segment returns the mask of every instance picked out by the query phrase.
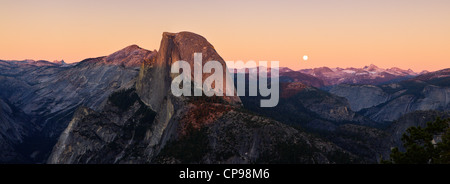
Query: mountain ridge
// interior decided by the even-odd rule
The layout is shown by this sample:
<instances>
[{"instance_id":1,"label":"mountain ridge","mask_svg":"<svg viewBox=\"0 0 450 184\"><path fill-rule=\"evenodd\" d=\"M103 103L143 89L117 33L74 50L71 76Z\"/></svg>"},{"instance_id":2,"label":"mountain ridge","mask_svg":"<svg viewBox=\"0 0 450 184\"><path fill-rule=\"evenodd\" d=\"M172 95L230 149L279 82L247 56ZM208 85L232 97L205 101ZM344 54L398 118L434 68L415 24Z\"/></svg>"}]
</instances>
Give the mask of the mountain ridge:
<instances>
[{"instance_id":1,"label":"mountain ridge","mask_svg":"<svg viewBox=\"0 0 450 184\"><path fill-rule=\"evenodd\" d=\"M122 88L126 88L134 84L139 71L136 67L144 63L145 59L153 56L154 52L142 50L133 46L133 47L122 49L110 55L115 57L110 57L112 62L108 63L106 61L107 56L86 59L80 62L66 65L60 65L49 62L40 62L46 65L34 64L34 61L0 61L0 99L4 99L12 103L10 104L23 112L25 117L29 117L28 124L34 124L34 127L27 127L28 132L24 134L23 141L19 142L17 141L13 142L13 147L23 159L22 161L38 163L42 163L47 157L62 131L67 127L76 109L80 106L85 106L94 109L99 109L104 105L104 101L112 92ZM134 53L138 53L137 57L133 57Z\"/></svg>"},{"instance_id":2,"label":"mountain ridge","mask_svg":"<svg viewBox=\"0 0 450 184\"><path fill-rule=\"evenodd\" d=\"M373 64L360 68L355 68L351 67L347 68L332 68L324 67L309 69L303 69L298 71L300 72L311 75L320 79L324 81L326 86L331 86L341 84L375 84L388 83L399 79L403 80L417 76L420 74L408 69L409 70L404 70L397 67L394 67L386 69L380 68Z\"/></svg>"}]
</instances>

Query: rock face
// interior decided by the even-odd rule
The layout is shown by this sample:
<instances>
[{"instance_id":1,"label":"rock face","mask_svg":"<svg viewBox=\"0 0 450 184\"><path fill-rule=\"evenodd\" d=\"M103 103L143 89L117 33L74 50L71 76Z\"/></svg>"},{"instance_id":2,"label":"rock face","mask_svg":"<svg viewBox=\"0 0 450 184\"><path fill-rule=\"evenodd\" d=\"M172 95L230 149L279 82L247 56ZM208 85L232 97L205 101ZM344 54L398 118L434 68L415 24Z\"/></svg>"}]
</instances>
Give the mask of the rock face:
<instances>
[{"instance_id":1,"label":"rock face","mask_svg":"<svg viewBox=\"0 0 450 184\"><path fill-rule=\"evenodd\" d=\"M155 120L157 127L154 131L151 145L156 146L160 144L164 145L169 136L163 136L167 127L174 126L177 122L171 120L173 116L187 110L182 107L177 107L177 104L183 104L184 97L178 98L172 95L170 87L172 80L175 76L169 72L173 63L180 60L188 62L191 67L191 76L194 80L194 53L202 53L202 65L209 61L217 61L223 66L223 71L215 71L220 72L225 76L228 70L224 61L218 54L210 43L206 39L199 35L190 32L170 33L163 33L160 47L158 54L154 59L144 64L141 69L136 86L137 93L144 103L153 110L159 113ZM223 96L219 98L231 105L239 105L242 103L237 95L232 96ZM224 88L226 92L226 83L232 83L232 78L224 78ZM212 74L203 73L202 82ZM166 134L172 136L174 132L166 132ZM159 148L157 148L156 152L159 152Z\"/></svg>"},{"instance_id":2,"label":"rock face","mask_svg":"<svg viewBox=\"0 0 450 184\"><path fill-rule=\"evenodd\" d=\"M240 100L238 96L224 97L174 97L170 91L170 84L173 77L170 73L171 63L178 60L184 60L193 65L193 52L202 52L204 61L217 60L225 67L224 62L209 43L202 37L193 33L183 32L181 33L164 33L157 56L148 60L142 65L140 73L137 79L136 89L131 88L125 91L119 91L112 94L103 108L95 111L85 108L80 108L75 115L68 127L61 136L47 163L263 163L272 162L319 163L356 162L356 157L340 148L332 143L324 141L288 126L260 116L250 114L242 108ZM141 113L142 109L148 113Z\"/></svg>"},{"instance_id":3,"label":"rock face","mask_svg":"<svg viewBox=\"0 0 450 184\"><path fill-rule=\"evenodd\" d=\"M39 153L31 162L41 162L46 159L54 144L63 130L66 128L76 109L80 106L85 106L94 109L99 109L103 104L106 99L112 92L122 88L128 88L134 85L136 77L140 71L134 67L138 62L143 63L144 59L152 57L155 53L134 46L130 46L109 56L90 59L87 59L76 64L66 65L60 65L48 62L46 65L38 65L34 62L12 61L0 61L0 97L9 101L13 106L18 108L31 118L29 124L34 124L33 129L30 134L25 135L26 139L17 147L27 147L20 151L27 157ZM44 141L46 146L42 146ZM139 57L135 57L136 53Z\"/></svg>"},{"instance_id":4,"label":"rock face","mask_svg":"<svg viewBox=\"0 0 450 184\"><path fill-rule=\"evenodd\" d=\"M355 85L341 84L330 89L329 92L338 96L344 97L349 101L351 109L355 111L359 111L363 109L373 107L385 102L389 99L389 95L380 88L372 85Z\"/></svg>"},{"instance_id":5,"label":"rock face","mask_svg":"<svg viewBox=\"0 0 450 184\"><path fill-rule=\"evenodd\" d=\"M401 96L391 100L381 106L372 107L365 112L365 114L374 120L379 122L386 121L393 121L397 119L403 115L412 112L422 110L446 110L450 109L448 98L450 94L450 88L443 89L438 87L430 87L425 88L422 92L423 97L419 97L415 95L407 94Z\"/></svg>"},{"instance_id":6,"label":"rock face","mask_svg":"<svg viewBox=\"0 0 450 184\"><path fill-rule=\"evenodd\" d=\"M170 72L171 65L175 62L180 60L188 62L191 67L191 78L194 79L194 53L202 53L202 65L209 61L217 61L222 65L223 69L222 73L225 77L228 70L224 61L218 54L210 43L206 39L199 35L190 32L170 33L165 32L161 41L161 45L157 57L152 62L144 64L138 79L137 87L137 91L143 101L153 109L158 109L166 94L168 94L173 77ZM237 95L229 96L224 95L222 98L230 104L241 104L240 100ZM223 87L224 91L231 90L226 88L226 83L230 83L234 86L232 78L224 78ZM212 74L204 73L202 75L202 82Z\"/></svg>"}]
</instances>

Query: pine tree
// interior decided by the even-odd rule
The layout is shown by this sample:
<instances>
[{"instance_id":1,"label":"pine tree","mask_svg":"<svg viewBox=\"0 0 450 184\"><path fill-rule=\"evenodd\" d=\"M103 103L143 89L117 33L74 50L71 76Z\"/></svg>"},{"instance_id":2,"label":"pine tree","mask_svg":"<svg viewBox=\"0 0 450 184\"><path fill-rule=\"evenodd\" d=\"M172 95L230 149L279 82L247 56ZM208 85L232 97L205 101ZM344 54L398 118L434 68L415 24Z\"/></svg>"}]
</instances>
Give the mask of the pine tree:
<instances>
[{"instance_id":1,"label":"pine tree","mask_svg":"<svg viewBox=\"0 0 450 184\"><path fill-rule=\"evenodd\" d=\"M449 129L450 118L444 119L437 118L434 122L427 122L426 128L418 127L411 127L406 130L402 137L402 141L407 152L401 152L398 148L394 148L391 152L390 156L390 160L386 161L382 161L382 163L401 164L450 164L450 127ZM440 139L440 137L441 141L435 141Z\"/></svg>"}]
</instances>

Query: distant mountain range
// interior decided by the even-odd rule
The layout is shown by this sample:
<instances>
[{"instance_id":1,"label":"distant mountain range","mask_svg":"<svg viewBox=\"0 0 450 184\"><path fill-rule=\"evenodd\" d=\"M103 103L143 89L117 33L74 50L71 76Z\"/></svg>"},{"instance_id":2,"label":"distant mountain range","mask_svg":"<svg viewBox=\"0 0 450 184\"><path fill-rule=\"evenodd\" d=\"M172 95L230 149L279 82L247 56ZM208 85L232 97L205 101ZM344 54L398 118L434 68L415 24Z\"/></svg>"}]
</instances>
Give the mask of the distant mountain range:
<instances>
[{"instance_id":1,"label":"distant mountain range","mask_svg":"<svg viewBox=\"0 0 450 184\"><path fill-rule=\"evenodd\" d=\"M65 64L64 60L58 61L56 60L52 62L44 60L36 60L38 61L32 60L23 60L19 61L15 60L0 60L4 65L11 64L15 64L13 65L22 67L33 66L61 66L70 65L66 63Z\"/></svg>"},{"instance_id":2,"label":"distant mountain range","mask_svg":"<svg viewBox=\"0 0 450 184\"><path fill-rule=\"evenodd\" d=\"M295 71L286 67L280 67L278 70L280 76L280 80L286 82L302 82L315 87L323 87L341 84L379 84L396 82L410 78L419 75L428 73L428 71L424 71L417 73L411 70L412 69L405 70L395 67L387 69L383 69L371 64L370 66L366 66L362 68L332 68L324 67L309 69L304 69ZM255 68L244 70L240 70L230 69L230 72L239 73L247 73L250 71L259 71ZM264 68L270 73L270 68Z\"/></svg>"},{"instance_id":3,"label":"distant mountain range","mask_svg":"<svg viewBox=\"0 0 450 184\"><path fill-rule=\"evenodd\" d=\"M263 96L179 97L172 95L170 84L175 75L169 73L172 62L183 60L193 66L193 52L201 52L205 62L211 60L219 61L225 67L225 62L211 44L202 36L188 32L175 33L163 33L159 50L150 51L135 45L129 46L107 56L86 59L77 63L68 64L63 61L10 61L0 60L0 163L243 163L376 163L381 157L388 157L391 146L399 146L401 134L410 126L423 126L424 122L439 117L448 117L450 108L450 69L418 73L397 68L382 69L372 65L361 68L329 68L325 67L295 71L288 68L279 68L280 90L280 100L278 106L271 108L260 108L259 103ZM246 72L231 71L237 75L244 75L246 80L259 80ZM204 73L203 80L210 75ZM234 82L228 77L227 82Z\"/></svg>"},{"instance_id":4,"label":"distant mountain range","mask_svg":"<svg viewBox=\"0 0 450 184\"><path fill-rule=\"evenodd\" d=\"M395 67L388 69L383 69L376 66L372 64L372 65L361 68L348 68L344 69L340 68L331 68L325 67L310 69L300 70L300 72L311 75L323 80L325 83L325 85L350 84L379 84L401 79L408 78L419 74L411 70L403 70Z\"/></svg>"}]
</instances>

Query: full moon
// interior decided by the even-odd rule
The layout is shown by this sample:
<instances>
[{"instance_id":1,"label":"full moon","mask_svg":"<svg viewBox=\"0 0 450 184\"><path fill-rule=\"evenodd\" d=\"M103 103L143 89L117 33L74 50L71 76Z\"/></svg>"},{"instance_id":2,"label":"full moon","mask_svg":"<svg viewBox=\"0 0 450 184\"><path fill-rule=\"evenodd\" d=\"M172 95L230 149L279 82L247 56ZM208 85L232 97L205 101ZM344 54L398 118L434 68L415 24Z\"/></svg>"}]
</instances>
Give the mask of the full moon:
<instances>
[{"instance_id":1,"label":"full moon","mask_svg":"<svg viewBox=\"0 0 450 184\"><path fill-rule=\"evenodd\" d=\"M304 55L303 58L304 61L307 61L308 60L308 56L306 55Z\"/></svg>"}]
</instances>

